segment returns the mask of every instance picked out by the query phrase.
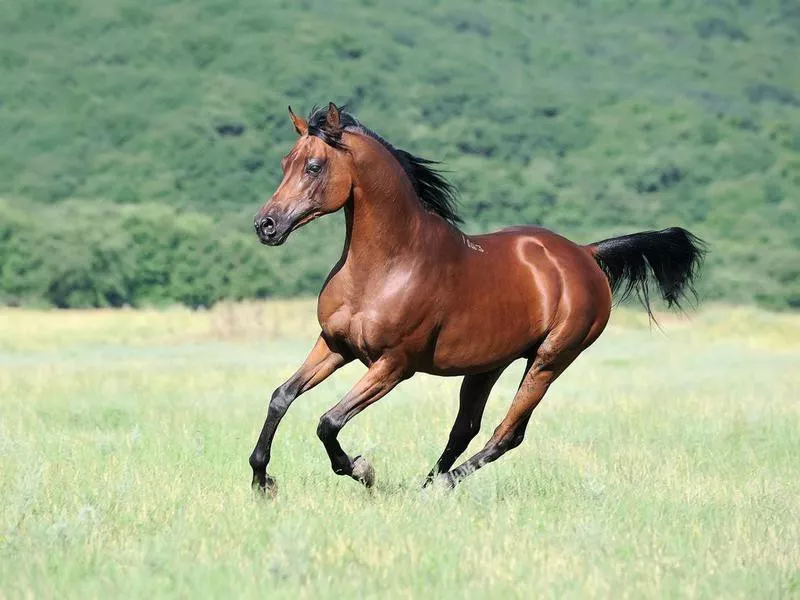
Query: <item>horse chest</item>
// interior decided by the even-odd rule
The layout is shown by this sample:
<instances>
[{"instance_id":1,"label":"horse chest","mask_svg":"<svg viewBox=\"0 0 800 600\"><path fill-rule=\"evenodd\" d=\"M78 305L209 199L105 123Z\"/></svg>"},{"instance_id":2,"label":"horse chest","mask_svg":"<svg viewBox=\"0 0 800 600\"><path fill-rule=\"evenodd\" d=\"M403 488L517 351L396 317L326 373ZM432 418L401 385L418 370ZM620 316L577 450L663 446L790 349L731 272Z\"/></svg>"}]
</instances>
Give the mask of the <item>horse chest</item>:
<instances>
[{"instance_id":1,"label":"horse chest","mask_svg":"<svg viewBox=\"0 0 800 600\"><path fill-rule=\"evenodd\" d=\"M362 313L355 313L346 307L342 307L325 318L321 324L324 335L328 339L347 346L356 357L366 364L371 364L379 358L386 347L385 341L377 332L378 328Z\"/></svg>"},{"instance_id":2,"label":"horse chest","mask_svg":"<svg viewBox=\"0 0 800 600\"><path fill-rule=\"evenodd\" d=\"M320 313L320 322L323 333L328 339L344 341L349 337L350 325L352 314L348 308L344 306L326 314Z\"/></svg>"},{"instance_id":3,"label":"horse chest","mask_svg":"<svg viewBox=\"0 0 800 600\"><path fill-rule=\"evenodd\" d=\"M344 280L337 277L332 279L320 297L319 318L323 333L327 339L345 346L360 360L369 366L386 353L403 348L404 353L413 352L419 319L408 319L407 286L397 284L398 277L393 277L354 297L347 293L347 287L342 284Z\"/></svg>"}]
</instances>

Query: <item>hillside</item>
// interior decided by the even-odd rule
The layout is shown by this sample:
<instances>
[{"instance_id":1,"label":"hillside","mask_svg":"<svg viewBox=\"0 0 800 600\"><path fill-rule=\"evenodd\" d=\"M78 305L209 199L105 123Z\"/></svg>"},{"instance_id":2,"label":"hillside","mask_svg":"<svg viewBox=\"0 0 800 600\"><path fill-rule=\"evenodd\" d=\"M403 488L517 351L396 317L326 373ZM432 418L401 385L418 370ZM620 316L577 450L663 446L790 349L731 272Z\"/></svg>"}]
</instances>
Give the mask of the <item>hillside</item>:
<instances>
[{"instance_id":1,"label":"hillside","mask_svg":"<svg viewBox=\"0 0 800 600\"><path fill-rule=\"evenodd\" d=\"M10 303L80 306L166 303L209 304L219 299L315 293L342 247L341 217L314 223L279 249L262 249L250 231L253 214L278 184L280 159L295 138L285 110L288 103L299 111L330 100L346 104L361 120L398 146L443 162L459 189L468 232L520 223L541 223L581 242L637 230L683 225L707 240L712 248L701 288L703 299L800 308L800 3L796 0L718 0L713 2L600 0L504 2L348 0L343 1L183 0L0 0L0 300Z\"/></svg>"}]
</instances>

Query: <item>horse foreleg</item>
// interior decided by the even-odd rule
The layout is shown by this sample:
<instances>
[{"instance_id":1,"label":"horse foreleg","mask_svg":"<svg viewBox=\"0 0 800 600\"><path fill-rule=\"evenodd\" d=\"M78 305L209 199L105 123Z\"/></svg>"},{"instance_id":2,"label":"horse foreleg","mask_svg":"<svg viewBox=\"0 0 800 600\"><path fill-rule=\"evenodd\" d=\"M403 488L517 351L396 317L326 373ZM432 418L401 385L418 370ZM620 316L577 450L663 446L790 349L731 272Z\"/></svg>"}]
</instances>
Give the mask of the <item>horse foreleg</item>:
<instances>
[{"instance_id":1,"label":"horse foreleg","mask_svg":"<svg viewBox=\"0 0 800 600\"><path fill-rule=\"evenodd\" d=\"M294 375L273 392L264 424L256 445L249 459L253 472L252 486L255 491L275 491L275 480L265 472L270 459L272 442L278 425L291 404L298 396L312 388L332 374L337 369L353 359L331 350L324 339L320 337L303 364Z\"/></svg>"},{"instance_id":2,"label":"horse foreleg","mask_svg":"<svg viewBox=\"0 0 800 600\"><path fill-rule=\"evenodd\" d=\"M373 364L366 373L344 398L321 417L317 430L317 435L324 445L329 457L333 471L339 475L347 475L369 487L374 483L374 470L361 455L351 459L343 450L337 439L338 434L348 421L392 390L404 377L404 368L396 361L382 358Z\"/></svg>"},{"instance_id":3,"label":"horse foreleg","mask_svg":"<svg viewBox=\"0 0 800 600\"><path fill-rule=\"evenodd\" d=\"M461 385L459 409L450 433L447 444L443 452L424 482L423 487L430 485L438 474L449 471L456 459L466 450L470 443L479 432L484 409L491 390L507 365L485 373L465 376Z\"/></svg>"}]
</instances>

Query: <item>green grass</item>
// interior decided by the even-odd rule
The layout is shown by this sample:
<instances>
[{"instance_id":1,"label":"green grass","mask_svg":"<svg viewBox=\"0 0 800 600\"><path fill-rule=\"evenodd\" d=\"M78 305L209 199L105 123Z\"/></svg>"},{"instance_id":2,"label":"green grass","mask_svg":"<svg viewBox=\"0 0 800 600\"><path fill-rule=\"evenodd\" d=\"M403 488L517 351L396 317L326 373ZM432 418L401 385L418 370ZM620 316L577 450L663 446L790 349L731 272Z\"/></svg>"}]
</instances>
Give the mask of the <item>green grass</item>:
<instances>
[{"instance_id":1,"label":"green grass","mask_svg":"<svg viewBox=\"0 0 800 600\"><path fill-rule=\"evenodd\" d=\"M641 313L619 310L602 338L563 375L536 413L522 446L466 481L453 493L419 490L419 484L441 450L456 409L457 380L417 376L352 422L340 436L346 450L371 457L379 478L372 493L333 473L314 433L318 417L347 390L364 367L350 366L296 402L278 432L270 470L280 485L275 501L256 500L250 495L248 457L264 416L268 395L299 363L315 335L312 303L222 305L211 311L38 312L4 309L0 319L0 598L33 597L422 597L787 597L800 595L800 318L751 310L713 307L685 319L663 317L664 334L649 328ZM476 449L502 417L522 368L516 365L501 379L490 402Z\"/></svg>"}]
</instances>

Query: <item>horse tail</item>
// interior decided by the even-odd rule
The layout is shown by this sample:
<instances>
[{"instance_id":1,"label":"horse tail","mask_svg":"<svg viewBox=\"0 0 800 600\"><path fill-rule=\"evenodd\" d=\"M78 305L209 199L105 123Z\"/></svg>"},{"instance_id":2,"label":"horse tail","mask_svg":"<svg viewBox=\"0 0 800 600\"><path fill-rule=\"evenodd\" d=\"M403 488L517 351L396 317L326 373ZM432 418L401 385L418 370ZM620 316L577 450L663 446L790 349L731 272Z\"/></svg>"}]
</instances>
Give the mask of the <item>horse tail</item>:
<instances>
[{"instance_id":1,"label":"horse tail","mask_svg":"<svg viewBox=\"0 0 800 600\"><path fill-rule=\"evenodd\" d=\"M654 319L650 303L650 274L655 279L661 296L669 307L681 307L681 303L691 297L696 300L697 296L694 285L707 250L706 243L683 228L674 227L658 231L647 231L603 240L586 246L608 278L612 293L616 295L619 303L635 293L646 309L650 318Z\"/></svg>"}]
</instances>

